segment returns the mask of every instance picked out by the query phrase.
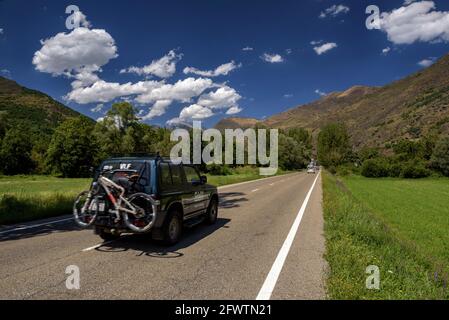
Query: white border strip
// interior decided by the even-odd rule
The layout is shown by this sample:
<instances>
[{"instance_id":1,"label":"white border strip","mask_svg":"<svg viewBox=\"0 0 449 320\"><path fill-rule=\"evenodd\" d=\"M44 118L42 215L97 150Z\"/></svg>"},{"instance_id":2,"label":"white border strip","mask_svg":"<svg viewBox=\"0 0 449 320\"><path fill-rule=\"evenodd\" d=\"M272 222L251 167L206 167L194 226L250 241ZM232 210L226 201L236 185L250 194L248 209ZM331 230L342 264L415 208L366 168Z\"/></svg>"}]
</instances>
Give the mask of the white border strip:
<instances>
[{"instance_id":1,"label":"white border strip","mask_svg":"<svg viewBox=\"0 0 449 320\"><path fill-rule=\"evenodd\" d=\"M10 229L0 232L0 235L7 233L29 229L35 228L37 227L50 225L67 221L72 220L74 219L72 217L64 219L49 221L48 222L32 225L26 226L14 228L15 229Z\"/></svg>"},{"instance_id":2,"label":"white border strip","mask_svg":"<svg viewBox=\"0 0 449 320\"><path fill-rule=\"evenodd\" d=\"M270 300L273 291L277 282L279 276L289 252L297 232L306 208L311 195L317 181L320 175L320 172L316 178L307 195L290 230L285 241L284 242L270 271L265 281L256 298L256 300Z\"/></svg>"}]
</instances>

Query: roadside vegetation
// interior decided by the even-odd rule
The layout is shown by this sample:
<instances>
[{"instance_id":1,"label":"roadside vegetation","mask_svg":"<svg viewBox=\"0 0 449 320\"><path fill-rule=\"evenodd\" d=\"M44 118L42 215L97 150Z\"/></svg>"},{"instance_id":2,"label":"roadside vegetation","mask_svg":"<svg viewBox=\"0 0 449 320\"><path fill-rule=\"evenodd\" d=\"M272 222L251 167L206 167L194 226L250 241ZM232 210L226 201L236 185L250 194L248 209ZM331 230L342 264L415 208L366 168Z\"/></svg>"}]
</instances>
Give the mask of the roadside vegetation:
<instances>
[{"instance_id":1,"label":"roadside vegetation","mask_svg":"<svg viewBox=\"0 0 449 320\"><path fill-rule=\"evenodd\" d=\"M350 139L346 127L342 124L329 124L322 129L318 137L318 161L332 173L344 176L351 173L373 178L393 177L397 177L409 179L415 179L424 178L432 176L449 176L449 137L432 134L416 139L407 140L403 139L387 144L384 149L365 147L359 150L354 150L350 143Z\"/></svg>"},{"instance_id":2,"label":"roadside vegetation","mask_svg":"<svg viewBox=\"0 0 449 320\"><path fill-rule=\"evenodd\" d=\"M449 299L448 281L449 263L448 245L449 211L449 181L444 178L417 180L393 179L372 179L356 176L340 178L325 172L323 176L324 206L326 246L326 259L330 266L327 282L327 292L330 299ZM377 265L380 270L380 290L368 290L365 283L368 276L365 271L369 265Z\"/></svg>"}]
</instances>

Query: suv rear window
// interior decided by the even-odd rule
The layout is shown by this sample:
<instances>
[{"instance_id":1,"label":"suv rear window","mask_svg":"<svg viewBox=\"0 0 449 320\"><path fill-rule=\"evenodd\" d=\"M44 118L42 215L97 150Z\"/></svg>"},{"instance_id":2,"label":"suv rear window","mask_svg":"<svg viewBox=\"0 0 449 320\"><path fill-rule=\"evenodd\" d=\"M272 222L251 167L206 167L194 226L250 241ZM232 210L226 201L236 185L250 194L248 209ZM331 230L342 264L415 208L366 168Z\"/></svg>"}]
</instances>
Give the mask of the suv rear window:
<instances>
[{"instance_id":1,"label":"suv rear window","mask_svg":"<svg viewBox=\"0 0 449 320\"><path fill-rule=\"evenodd\" d=\"M168 188L180 186L182 185L183 178L182 173L181 167L180 165L176 165L168 162L161 162L159 167L160 169L160 181L162 188Z\"/></svg>"}]
</instances>

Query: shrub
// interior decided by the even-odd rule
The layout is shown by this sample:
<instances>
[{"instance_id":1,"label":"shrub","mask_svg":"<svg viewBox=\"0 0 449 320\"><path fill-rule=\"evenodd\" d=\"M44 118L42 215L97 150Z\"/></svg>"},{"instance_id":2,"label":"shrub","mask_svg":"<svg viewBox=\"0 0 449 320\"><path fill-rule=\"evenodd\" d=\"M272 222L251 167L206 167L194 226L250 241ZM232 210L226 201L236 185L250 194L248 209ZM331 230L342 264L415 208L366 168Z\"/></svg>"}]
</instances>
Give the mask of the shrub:
<instances>
[{"instance_id":1,"label":"shrub","mask_svg":"<svg viewBox=\"0 0 449 320\"><path fill-rule=\"evenodd\" d=\"M436 144L431 157L431 166L436 170L440 172L445 176L449 176L449 137L447 137L442 139Z\"/></svg>"},{"instance_id":2,"label":"shrub","mask_svg":"<svg viewBox=\"0 0 449 320\"><path fill-rule=\"evenodd\" d=\"M412 162L405 164L402 169L401 174L401 178L415 179L427 177L431 175L431 171L427 169L423 163L421 162Z\"/></svg>"},{"instance_id":3,"label":"shrub","mask_svg":"<svg viewBox=\"0 0 449 320\"><path fill-rule=\"evenodd\" d=\"M223 165L212 164L207 166L207 170L209 174L219 176L226 176L232 174L232 173L228 166L224 165Z\"/></svg>"},{"instance_id":4,"label":"shrub","mask_svg":"<svg viewBox=\"0 0 449 320\"><path fill-rule=\"evenodd\" d=\"M369 159L365 161L364 162L362 166L361 174L366 177L376 178L383 177L388 177L389 175L389 165L387 161L385 159L381 158L377 158L375 159Z\"/></svg>"},{"instance_id":5,"label":"shrub","mask_svg":"<svg viewBox=\"0 0 449 320\"><path fill-rule=\"evenodd\" d=\"M332 174L336 174L337 172L336 168L334 167L336 166L332 166L332 165L327 168L330 173Z\"/></svg>"}]
</instances>

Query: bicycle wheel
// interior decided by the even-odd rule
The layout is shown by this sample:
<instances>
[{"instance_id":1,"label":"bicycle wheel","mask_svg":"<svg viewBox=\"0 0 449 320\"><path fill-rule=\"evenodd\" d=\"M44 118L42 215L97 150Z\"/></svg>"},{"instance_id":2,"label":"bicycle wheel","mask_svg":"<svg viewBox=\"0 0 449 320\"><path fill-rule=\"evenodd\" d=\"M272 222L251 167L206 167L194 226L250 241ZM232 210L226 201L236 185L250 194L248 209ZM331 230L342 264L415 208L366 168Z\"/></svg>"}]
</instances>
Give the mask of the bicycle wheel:
<instances>
[{"instance_id":1,"label":"bicycle wheel","mask_svg":"<svg viewBox=\"0 0 449 320\"><path fill-rule=\"evenodd\" d=\"M92 195L90 191L83 191L76 199L73 208L73 214L75 222L82 228L86 228L92 225L95 221L97 216L98 210L92 206L94 200Z\"/></svg>"},{"instance_id":2,"label":"bicycle wheel","mask_svg":"<svg viewBox=\"0 0 449 320\"><path fill-rule=\"evenodd\" d=\"M137 233L144 233L149 231L152 227L156 219L156 215L157 211L156 204L153 198L147 194L141 193L137 193L130 196L128 200L131 205L138 211L136 215L122 211L124 223L128 228Z\"/></svg>"}]
</instances>

